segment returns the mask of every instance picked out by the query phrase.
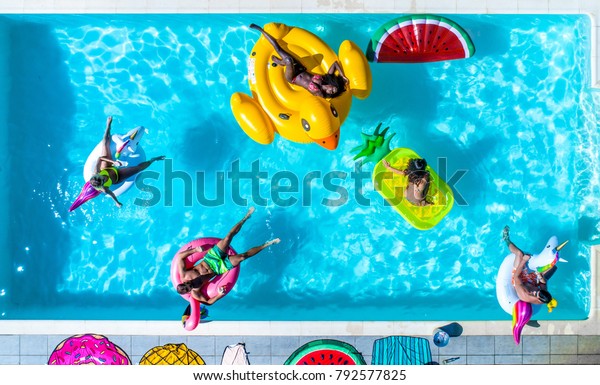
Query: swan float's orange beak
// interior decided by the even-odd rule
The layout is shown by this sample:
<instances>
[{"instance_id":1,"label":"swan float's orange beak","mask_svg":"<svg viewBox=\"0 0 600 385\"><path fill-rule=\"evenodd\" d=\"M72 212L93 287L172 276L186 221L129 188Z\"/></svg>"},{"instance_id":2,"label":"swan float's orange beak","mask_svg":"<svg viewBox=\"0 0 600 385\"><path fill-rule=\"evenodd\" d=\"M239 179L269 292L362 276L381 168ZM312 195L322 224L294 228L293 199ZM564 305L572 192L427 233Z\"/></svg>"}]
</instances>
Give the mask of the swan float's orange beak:
<instances>
[{"instance_id":1,"label":"swan float's orange beak","mask_svg":"<svg viewBox=\"0 0 600 385\"><path fill-rule=\"evenodd\" d=\"M337 130L336 132L328 137L324 138L317 139L313 139L316 143L325 148L329 150L335 150L337 147L339 142L339 138L340 130Z\"/></svg>"}]
</instances>

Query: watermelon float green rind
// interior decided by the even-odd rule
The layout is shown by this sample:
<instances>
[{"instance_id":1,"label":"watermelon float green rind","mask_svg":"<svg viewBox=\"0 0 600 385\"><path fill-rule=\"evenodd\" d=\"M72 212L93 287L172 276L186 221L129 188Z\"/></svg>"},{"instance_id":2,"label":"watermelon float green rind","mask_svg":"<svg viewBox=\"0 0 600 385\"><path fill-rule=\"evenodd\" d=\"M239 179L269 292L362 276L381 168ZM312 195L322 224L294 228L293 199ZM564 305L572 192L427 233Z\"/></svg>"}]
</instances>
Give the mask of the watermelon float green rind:
<instances>
[{"instance_id":1,"label":"watermelon float green rind","mask_svg":"<svg viewBox=\"0 0 600 385\"><path fill-rule=\"evenodd\" d=\"M409 15L388 21L374 32L367 48L366 56L369 61L382 62L427 62L460 59L471 57L475 52L474 44L467 33L461 26L449 19L434 15L422 14L420 15Z\"/></svg>"},{"instance_id":2,"label":"watermelon float green rind","mask_svg":"<svg viewBox=\"0 0 600 385\"><path fill-rule=\"evenodd\" d=\"M366 365L364 358L353 346L342 341L322 339L309 342L299 348L285 361L284 365Z\"/></svg>"}]
</instances>

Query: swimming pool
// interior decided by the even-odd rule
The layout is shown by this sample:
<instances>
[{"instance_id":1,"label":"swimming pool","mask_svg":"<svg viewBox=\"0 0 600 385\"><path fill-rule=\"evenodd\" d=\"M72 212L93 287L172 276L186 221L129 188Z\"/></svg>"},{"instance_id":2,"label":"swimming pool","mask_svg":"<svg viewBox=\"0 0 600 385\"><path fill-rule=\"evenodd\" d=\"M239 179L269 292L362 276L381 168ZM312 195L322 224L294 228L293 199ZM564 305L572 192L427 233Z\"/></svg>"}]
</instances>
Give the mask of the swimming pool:
<instances>
[{"instance_id":1,"label":"swimming pool","mask_svg":"<svg viewBox=\"0 0 600 385\"><path fill-rule=\"evenodd\" d=\"M246 57L258 36L244 26L275 20L313 30L335 49L346 38L365 46L371 33L391 15L327 15L317 23L302 15L128 15L112 17L88 16L4 16L0 23L11 35L5 67L11 85L3 108L7 115L6 145L11 163L5 177L22 179L11 186L4 208L7 236L0 287L1 314L4 319L178 319L184 305L170 285L168 270L174 251L193 237L222 235L247 211L242 199L251 201L253 187L257 212L232 244L240 251L276 236L283 242L246 263L234 292L211 309L215 319L246 320L482 320L507 319L495 300L494 280L498 265L507 253L499 238L503 225L510 224L516 244L537 253L552 234L571 241L561 256L567 259L549 285L560 305L547 319L585 319L590 308L589 246L596 241L598 196L597 127L589 85L589 18L581 16L449 16L470 32L478 51L470 60L412 65L372 65L375 91L365 101L355 100L336 152L277 139L271 147L255 144L239 129L229 110L229 96L236 91L248 92ZM359 144L361 130L372 131L381 120L396 135L391 147L412 147L437 168L445 162L447 178L467 170L453 187L463 199L435 229L423 233L412 228L374 192L366 177L362 191L370 206L358 199L352 149ZM67 209L83 184L81 169L90 150L100 140L106 115L115 115L114 132L123 132L139 124L149 128L143 145L149 156L165 154L172 160L150 168L161 175L147 183L158 188L161 197L138 191L125 194L121 211L103 197L70 214ZM298 201L263 202L255 198L271 196L273 174L288 169L301 180L318 174L311 187L289 194ZM237 168L244 172L256 167L268 176L240 182L239 197L229 174ZM338 189L324 187L325 174L332 172ZM205 196L198 195L198 184L205 180ZM341 205L323 205L322 199L337 200ZM334 191L348 191L347 199Z\"/></svg>"}]
</instances>

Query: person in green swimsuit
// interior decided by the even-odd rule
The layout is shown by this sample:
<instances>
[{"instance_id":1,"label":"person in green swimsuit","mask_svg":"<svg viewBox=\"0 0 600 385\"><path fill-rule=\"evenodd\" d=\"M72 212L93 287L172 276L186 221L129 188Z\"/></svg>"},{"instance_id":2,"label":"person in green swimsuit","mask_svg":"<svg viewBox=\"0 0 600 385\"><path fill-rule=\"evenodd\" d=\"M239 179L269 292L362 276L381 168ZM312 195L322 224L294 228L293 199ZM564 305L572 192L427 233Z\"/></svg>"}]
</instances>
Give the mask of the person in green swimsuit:
<instances>
[{"instance_id":1,"label":"person in green swimsuit","mask_svg":"<svg viewBox=\"0 0 600 385\"><path fill-rule=\"evenodd\" d=\"M203 251L201 247L181 251L176 255L179 259L178 264L179 274L182 283L177 286L177 293L182 294L191 293L191 296L203 304L210 305L217 301L225 295L227 289L224 285L219 288L219 295L209 299L204 297L200 290L203 284L208 282L217 275L221 275L237 266L243 261L250 258L271 245L279 243L280 239L276 238L265 243L259 246L254 247L243 253L228 256L227 251L233 238L241 229L246 220L251 216L254 211L252 206L243 219L236 224L223 239L213 246L197 264L191 268L186 268L186 258L194 253Z\"/></svg>"},{"instance_id":2,"label":"person in green swimsuit","mask_svg":"<svg viewBox=\"0 0 600 385\"><path fill-rule=\"evenodd\" d=\"M89 183L97 190L106 193L114 200L118 207L122 206L113 191L109 190L111 186L125 180L149 167L154 162L160 160L164 160L165 156L156 157L132 167L126 167L118 168L115 166L120 166L121 162L117 160L113 160L110 148L111 140L111 132L112 116L107 117L107 123L103 139L103 150L102 154L98 159L96 165L96 173L90 178Z\"/></svg>"}]
</instances>

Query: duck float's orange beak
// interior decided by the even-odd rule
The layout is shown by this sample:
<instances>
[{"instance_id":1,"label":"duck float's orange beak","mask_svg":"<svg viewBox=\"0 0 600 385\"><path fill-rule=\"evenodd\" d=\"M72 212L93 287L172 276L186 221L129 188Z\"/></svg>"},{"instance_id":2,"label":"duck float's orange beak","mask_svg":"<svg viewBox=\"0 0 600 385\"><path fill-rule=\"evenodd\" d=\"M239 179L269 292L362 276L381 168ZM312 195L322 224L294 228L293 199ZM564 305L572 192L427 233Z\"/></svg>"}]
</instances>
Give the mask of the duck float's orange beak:
<instances>
[{"instance_id":1,"label":"duck float's orange beak","mask_svg":"<svg viewBox=\"0 0 600 385\"><path fill-rule=\"evenodd\" d=\"M339 138L340 130L337 130L336 132L328 137L324 138L317 139L313 139L315 143L316 143L325 148L329 150L335 150L337 147L339 142Z\"/></svg>"}]
</instances>

